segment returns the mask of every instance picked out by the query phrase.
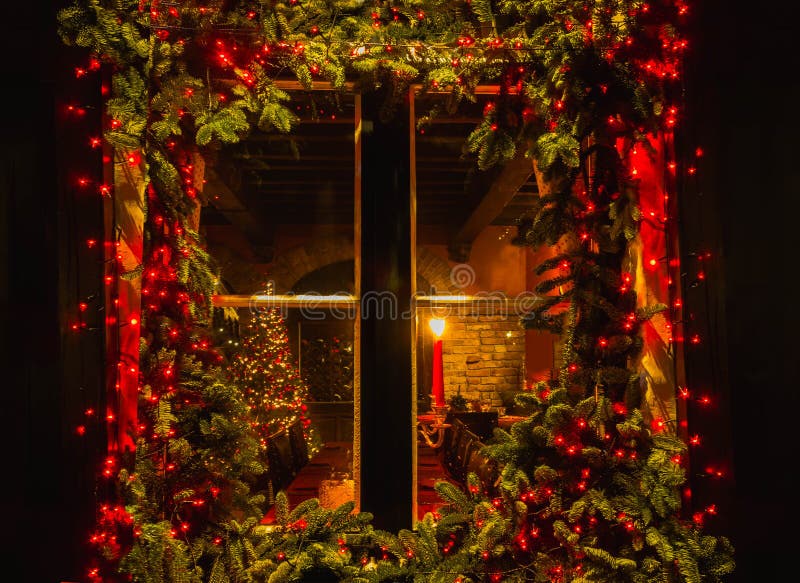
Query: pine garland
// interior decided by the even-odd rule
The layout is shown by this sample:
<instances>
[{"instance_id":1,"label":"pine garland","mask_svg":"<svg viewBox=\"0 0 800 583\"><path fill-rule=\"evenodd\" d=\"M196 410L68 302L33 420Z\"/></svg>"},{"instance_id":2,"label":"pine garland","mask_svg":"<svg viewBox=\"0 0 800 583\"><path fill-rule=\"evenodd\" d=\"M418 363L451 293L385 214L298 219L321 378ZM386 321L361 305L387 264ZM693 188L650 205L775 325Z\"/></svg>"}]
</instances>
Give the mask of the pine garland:
<instances>
[{"instance_id":1,"label":"pine garland","mask_svg":"<svg viewBox=\"0 0 800 583\"><path fill-rule=\"evenodd\" d=\"M671 130L680 115L674 103L684 41L678 26L686 9L681 0L473 0L469 2L328 0L167 2L136 0L80 0L59 15L63 41L84 48L113 71L106 141L116 149L143 157L148 177L144 287L141 419L135 461L127 469L107 468L119 477L124 506L102 506L95 539L108 561L91 577L108 581L117 567L135 581L462 581L718 581L734 568L728 540L707 536L679 515L683 444L673 436L649 427L636 407L638 374L630 366L641 347L640 326L661 307L636 308L636 298L620 268L626 244L638 231L637 183L625 163L633 147L644 147L647 135ZM349 80L361 90L389 84L387 115L412 82L451 96L451 106L474 98L478 84L497 83L502 90L465 143L480 169L506 162L522 147L535 160L542 188L535 217L521 236L531 246L560 244L565 252L538 268L551 275L536 291L557 294L526 318L527 325L562 334L563 366L557 383L525 398L539 411L486 450L504 469L497 493L484 493L473 475L466 493L441 483L438 492L450 504L441 515L428 514L414 532L386 533L371 530L368 514L351 515L352 505L329 512L312 500L291 511L279 495L277 529L259 525L261 499L249 497L245 479L262 470L247 408L216 366L221 358L201 335L219 277L189 220L200 195L184 179L194 150L238 142L253 128L289 134L297 120L275 81L289 75L309 90L320 80L342 91ZM430 110L421 123L441 112Z\"/></svg>"}]
</instances>

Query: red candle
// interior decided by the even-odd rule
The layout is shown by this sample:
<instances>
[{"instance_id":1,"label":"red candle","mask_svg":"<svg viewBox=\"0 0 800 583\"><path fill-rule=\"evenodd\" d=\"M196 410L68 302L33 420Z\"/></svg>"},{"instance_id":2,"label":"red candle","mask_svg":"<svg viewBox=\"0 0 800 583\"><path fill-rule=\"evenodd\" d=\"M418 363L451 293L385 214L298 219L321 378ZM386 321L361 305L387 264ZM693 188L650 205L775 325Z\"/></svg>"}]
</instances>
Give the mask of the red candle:
<instances>
[{"instance_id":1,"label":"red candle","mask_svg":"<svg viewBox=\"0 0 800 583\"><path fill-rule=\"evenodd\" d=\"M433 362L433 376L432 391L434 399L434 407L445 407L443 372L442 342L441 337L444 331L445 325L445 319L434 318L429 321L429 325L435 336Z\"/></svg>"},{"instance_id":2,"label":"red candle","mask_svg":"<svg viewBox=\"0 0 800 583\"><path fill-rule=\"evenodd\" d=\"M444 391L443 372L442 343L442 339L436 339L434 343L433 368L433 386L432 391L434 398L434 404L438 407L445 405Z\"/></svg>"}]
</instances>

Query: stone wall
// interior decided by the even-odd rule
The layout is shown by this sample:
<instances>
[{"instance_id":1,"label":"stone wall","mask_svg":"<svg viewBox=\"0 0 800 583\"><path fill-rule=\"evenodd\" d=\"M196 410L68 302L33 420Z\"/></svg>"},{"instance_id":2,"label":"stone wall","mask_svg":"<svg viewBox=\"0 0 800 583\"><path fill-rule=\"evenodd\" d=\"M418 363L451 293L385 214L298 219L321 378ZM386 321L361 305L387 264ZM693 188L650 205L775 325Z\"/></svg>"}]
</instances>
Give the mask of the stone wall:
<instances>
[{"instance_id":1,"label":"stone wall","mask_svg":"<svg viewBox=\"0 0 800 583\"><path fill-rule=\"evenodd\" d=\"M525 357L525 330L521 328L516 316L493 315L489 316L448 316L447 327L443 337L443 354L445 393L446 400L459 391L468 400L479 399L494 406L501 406L500 391L521 389L523 381L523 365Z\"/></svg>"},{"instance_id":2,"label":"stone wall","mask_svg":"<svg viewBox=\"0 0 800 583\"><path fill-rule=\"evenodd\" d=\"M449 314L443 340L443 355L446 399L459 391L466 399L487 402L494 407L502 405L500 392L522 388L523 383L525 355L525 330L520 327L517 315L494 315L490 316ZM353 258L352 239L345 234L312 240L279 253L269 275L275 281L277 293L293 289L294 284L305 275L323 266ZM426 246L419 246L417 252L417 271L424 284L441 293L456 293L460 291L451 280L451 268L447 260ZM419 289L423 293L428 293L431 289ZM420 331L428 332L426 325Z\"/></svg>"}]
</instances>

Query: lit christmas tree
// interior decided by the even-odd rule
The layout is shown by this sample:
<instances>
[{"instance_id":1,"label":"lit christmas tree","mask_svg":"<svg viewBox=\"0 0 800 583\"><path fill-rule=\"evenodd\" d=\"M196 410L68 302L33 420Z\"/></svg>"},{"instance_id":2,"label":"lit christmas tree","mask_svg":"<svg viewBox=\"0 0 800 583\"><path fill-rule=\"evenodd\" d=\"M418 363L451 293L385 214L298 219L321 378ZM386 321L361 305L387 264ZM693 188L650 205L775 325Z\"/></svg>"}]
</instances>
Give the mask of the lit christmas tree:
<instances>
[{"instance_id":1,"label":"lit christmas tree","mask_svg":"<svg viewBox=\"0 0 800 583\"><path fill-rule=\"evenodd\" d=\"M285 322L278 308L269 308L256 311L243 334L241 350L232 360L231 372L241 391L243 399L250 409L254 425L262 446L266 447L269 436L289 426L299 419L303 426L305 439L311 455L318 450L318 438L305 414L307 408L308 390L297 369L294 358L290 350L288 334Z\"/></svg>"}]
</instances>

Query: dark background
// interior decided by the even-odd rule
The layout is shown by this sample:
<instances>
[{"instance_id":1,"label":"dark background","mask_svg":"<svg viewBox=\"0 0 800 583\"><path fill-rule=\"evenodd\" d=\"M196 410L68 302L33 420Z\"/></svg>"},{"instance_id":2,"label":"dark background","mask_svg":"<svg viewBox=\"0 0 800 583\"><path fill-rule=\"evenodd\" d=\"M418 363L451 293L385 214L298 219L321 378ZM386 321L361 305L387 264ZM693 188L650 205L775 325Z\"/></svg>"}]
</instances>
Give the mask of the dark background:
<instances>
[{"instance_id":1,"label":"dark background","mask_svg":"<svg viewBox=\"0 0 800 583\"><path fill-rule=\"evenodd\" d=\"M73 68L87 65L88 55L62 46L56 34L56 6L67 2L22 2L6 19L2 37L3 69L0 145L0 290L3 307L3 365L2 440L2 542L3 579L40 583L85 580L90 535L96 507L94 493L105 438L103 424L95 420L104 416L102 305L102 246L89 250L85 240L94 238L102 245L102 208L97 186L82 189L75 186L78 176L100 176L100 154L88 146L88 137L100 135L99 80L77 82ZM87 329L77 334L70 327L78 318L78 302L86 302ZM67 112L66 106L71 102L87 107L84 115ZM83 414L89 406L95 410L94 421ZM87 433L80 437L75 429L85 423Z\"/></svg>"},{"instance_id":2,"label":"dark background","mask_svg":"<svg viewBox=\"0 0 800 583\"><path fill-rule=\"evenodd\" d=\"M711 409L690 408L690 423L704 438L694 473L707 463L724 465L729 476L717 482L695 477L692 484L699 508L717 500L721 514L707 523L711 532L728 534L736 547L737 569L734 582L782 581L792 563L789 532L797 523L797 505L791 502L797 491L798 442L796 436L798 401L798 331L796 239L800 177L796 145L800 129L795 113L800 95L800 57L791 31L798 16L796 7L791 14L781 5L740 4L715 0L691 3L694 26L687 65L686 96L689 120L682 137L691 150L700 145L706 154L697 161L697 179L688 182L681 203L683 270L691 281L695 260L687 256L692 251L711 251L706 285L686 289L684 319L704 336L699 348L687 347L687 381L694 393L710 393L716 403Z\"/></svg>"},{"instance_id":3,"label":"dark background","mask_svg":"<svg viewBox=\"0 0 800 583\"><path fill-rule=\"evenodd\" d=\"M705 329L703 347L691 353L687 362L690 385L711 389L720 402L716 412L694 415L690 422L707 436L706 456L722 455L732 472L714 487L701 481L695 489L719 500L721 515L709 523L710 530L729 534L737 548L737 582L778 580L792 561L792 537L784 534L798 524L795 502L798 444L794 429L798 424L798 304L796 286L800 168L797 151L798 54L793 37L797 14L789 14L779 5L747 4L747 10L719 0L691 4L695 32L691 35L686 84L687 123L682 135L683 144L702 146L706 155L699 161L697 180L686 187L682 201L682 244L685 255L694 250L711 250L707 285L687 290L687 312L696 328ZM90 236L98 227L100 203L73 190L68 179L73 168L96 170L97 159L70 136L87 134L61 122L64 103L77 94L82 103L92 103L92 85L74 83L75 53L60 46L55 33L54 8L44 2L17 3L6 22L2 41L3 77L0 142L0 291L3 305L3 401L2 442L2 571L26 574L15 580L50 583L82 577L93 504L92 488L102 434L91 432L79 440L74 432L87 402L101 402L102 339L98 333L85 333L78 340L68 329L77 301L96 290L101 265L81 250L67 247ZM97 110L89 110L87 120L97 119Z\"/></svg>"}]
</instances>

